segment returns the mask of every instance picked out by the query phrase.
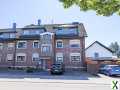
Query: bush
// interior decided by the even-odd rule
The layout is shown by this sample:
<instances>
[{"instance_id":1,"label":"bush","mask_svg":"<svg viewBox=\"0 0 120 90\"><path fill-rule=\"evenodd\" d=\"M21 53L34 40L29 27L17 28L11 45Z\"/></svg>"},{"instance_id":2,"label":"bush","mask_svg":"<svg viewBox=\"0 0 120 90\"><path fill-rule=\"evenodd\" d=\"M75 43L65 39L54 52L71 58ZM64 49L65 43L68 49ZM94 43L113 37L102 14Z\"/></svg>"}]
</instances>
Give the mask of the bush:
<instances>
[{"instance_id":1,"label":"bush","mask_svg":"<svg viewBox=\"0 0 120 90\"><path fill-rule=\"evenodd\" d=\"M30 67L27 67L26 70L27 73L33 73L34 72L34 68Z\"/></svg>"}]
</instances>

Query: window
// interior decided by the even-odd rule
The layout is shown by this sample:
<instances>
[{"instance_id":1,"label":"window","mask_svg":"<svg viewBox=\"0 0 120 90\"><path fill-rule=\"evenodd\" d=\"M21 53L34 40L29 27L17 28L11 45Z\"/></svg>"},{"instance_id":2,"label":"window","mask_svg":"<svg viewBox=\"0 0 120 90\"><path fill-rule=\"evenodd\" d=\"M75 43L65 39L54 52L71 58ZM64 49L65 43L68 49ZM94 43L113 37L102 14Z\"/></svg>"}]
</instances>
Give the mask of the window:
<instances>
[{"instance_id":1,"label":"window","mask_svg":"<svg viewBox=\"0 0 120 90\"><path fill-rule=\"evenodd\" d=\"M39 54L37 53L33 53L32 58L33 61L39 61Z\"/></svg>"},{"instance_id":2,"label":"window","mask_svg":"<svg viewBox=\"0 0 120 90\"><path fill-rule=\"evenodd\" d=\"M13 54L7 54L7 61L12 61L13 59Z\"/></svg>"},{"instance_id":3,"label":"window","mask_svg":"<svg viewBox=\"0 0 120 90\"><path fill-rule=\"evenodd\" d=\"M3 49L3 43L0 43L0 49Z\"/></svg>"},{"instance_id":4,"label":"window","mask_svg":"<svg viewBox=\"0 0 120 90\"><path fill-rule=\"evenodd\" d=\"M10 37L9 35L10 38L15 38L15 33L10 33Z\"/></svg>"},{"instance_id":5,"label":"window","mask_svg":"<svg viewBox=\"0 0 120 90\"><path fill-rule=\"evenodd\" d=\"M29 31L28 30L24 30L23 33L24 35L28 35L29 33Z\"/></svg>"},{"instance_id":6,"label":"window","mask_svg":"<svg viewBox=\"0 0 120 90\"><path fill-rule=\"evenodd\" d=\"M39 48L39 41L34 41L33 44L33 48Z\"/></svg>"},{"instance_id":7,"label":"window","mask_svg":"<svg viewBox=\"0 0 120 90\"><path fill-rule=\"evenodd\" d=\"M8 43L8 48L13 48L14 47L14 43Z\"/></svg>"},{"instance_id":8,"label":"window","mask_svg":"<svg viewBox=\"0 0 120 90\"><path fill-rule=\"evenodd\" d=\"M24 62L26 59L26 54L24 53L18 53L17 52L16 57L17 62Z\"/></svg>"},{"instance_id":9,"label":"window","mask_svg":"<svg viewBox=\"0 0 120 90\"><path fill-rule=\"evenodd\" d=\"M71 62L80 62L81 58L80 60L80 53L72 53L70 54Z\"/></svg>"},{"instance_id":10,"label":"window","mask_svg":"<svg viewBox=\"0 0 120 90\"><path fill-rule=\"evenodd\" d=\"M57 40L56 43L56 47L59 48L63 48L63 44L62 40Z\"/></svg>"},{"instance_id":11,"label":"window","mask_svg":"<svg viewBox=\"0 0 120 90\"><path fill-rule=\"evenodd\" d=\"M41 43L44 44L51 44L51 40L52 36L50 33L45 33L41 34Z\"/></svg>"},{"instance_id":12,"label":"window","mask_svg":"<svg viewBox=\"0 0 120 90\"><path fill-rule=\"evenodd\" d=\"M98 58L99 57L99 53L95 52L94 55L95 58Z\"/></svg>"},{"instance_id":13,"label":"window","mask_svg":"<svg viewBox=\"0 0 120 90\"><path fill-rule=\"evenodd\" d=\"M45 53L49 53L50 51L50 46L42 46L42 52Z\"/></svg>"},{"instance_id":14,"label":"window","mask_svg":"<svg viewBox=\"0 0 120 90\"><path fill-rule=\"evenodd\" d=\"M80 40L74 39L76 40L70 40L70 47L73 48L79 48L80 46Z\"/></svg>"},{"instance_id":15,"label":"window","mask_svg":"<svg viewBox=\"0 0 120 90\"><path fill-rule=\"evenodd\" d=\"M27 44L26 45L26 41L19 41L17 44L17 48L26 48Z\"/></svg>"},{"instance_id":16,"label":"window","mask_svg":"<svg viewBox=\"0 0 120 90\"><path fill-rule=\"evenodd\" d=\"M3 38L9 38L9 33L4 33L3 36Z\"/></svg>"},{"instance_id":17,"label":"window","mask_svg":"<svg viewBox=\"0 0 120 90\"><path fill-rule=\"evenodd\" d=\"M63 61L63 53L56 53L56 62L58 63L62 63Z\"/></svg>"}]
</instances>

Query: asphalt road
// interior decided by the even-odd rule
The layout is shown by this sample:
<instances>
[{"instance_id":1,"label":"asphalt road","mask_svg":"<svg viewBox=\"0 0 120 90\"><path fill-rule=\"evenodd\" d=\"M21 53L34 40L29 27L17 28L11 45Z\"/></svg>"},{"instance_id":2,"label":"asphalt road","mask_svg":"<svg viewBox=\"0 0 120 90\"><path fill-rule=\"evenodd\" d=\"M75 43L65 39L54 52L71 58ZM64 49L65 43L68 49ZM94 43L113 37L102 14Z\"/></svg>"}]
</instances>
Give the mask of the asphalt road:
<instances>
[{"instance_id":1,"label":"asphalt road","mask_svg":"<svg viewBox=\"0 0 120 90\"><path fill-rule=\"evenodd\" d=\"M94 76L87 73L83 73L85 72L81 73L77 73L71 74L72 73L67 73L63 75L49 75L42 73L41 75L39 74L23 74L17 73L19 74L15 73L14 74L8 73L0 73L0 90L112 90L111 87L111 83L113 80L117 80L119 83L120 86L120 77L110 77L103 75L100 74L98 78L98 76Z\"/></svg>"}]
</instances>

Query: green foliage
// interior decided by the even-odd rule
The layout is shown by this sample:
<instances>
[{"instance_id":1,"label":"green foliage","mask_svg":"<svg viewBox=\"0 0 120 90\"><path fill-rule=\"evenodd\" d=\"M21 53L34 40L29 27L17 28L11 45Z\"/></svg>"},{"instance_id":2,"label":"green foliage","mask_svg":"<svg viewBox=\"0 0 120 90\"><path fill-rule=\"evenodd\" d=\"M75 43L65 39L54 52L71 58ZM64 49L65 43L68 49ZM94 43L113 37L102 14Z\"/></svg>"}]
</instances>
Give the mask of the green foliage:
<instances>
[{"instance_id":1,"label":"green foliage","mask_svg":"<svg viewBox=\"0 0 120 90\"><path fill-rule=\"evenodd\" d=\"M118 56L116 57L120 57L120 47L118 43L116 42L112 43L111 44L109 47L114 53L116 55Z\"/></svg>"},{"instance_id":2,"label":"green foliage","mask_svg":"<svg viewBox=\"0 0 120 90\"><path fill-rule=\"evenodd\" d=\"M35 69L31 67L27 67L26 70L27 73L33 73Z\"/></svg>"},{"instance_id":3,"label":"green foliage","mask_svg":"<svg viewBox=\"0 0 120 90\"><path fill-rule=\"evenodd\" d=\"M120 15L120 0L58 0L63 3L64 8L68 8L72 6L72 5L76 5L80 7L80 10L85 11L91 10L96 11L97 14L100 15L105 16L109 16L115 13L118 13L116 14Z\"/></svg>"}]
</instances>

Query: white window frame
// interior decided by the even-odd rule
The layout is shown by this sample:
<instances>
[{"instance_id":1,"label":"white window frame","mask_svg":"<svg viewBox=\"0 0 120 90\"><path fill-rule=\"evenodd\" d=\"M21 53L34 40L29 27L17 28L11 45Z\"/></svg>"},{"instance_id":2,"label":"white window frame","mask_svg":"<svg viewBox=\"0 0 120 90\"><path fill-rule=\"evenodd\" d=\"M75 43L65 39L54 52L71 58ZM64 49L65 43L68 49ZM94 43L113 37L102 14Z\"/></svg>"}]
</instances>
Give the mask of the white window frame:
<instances>
[{"instance_id":1,"label":"white window frame","mask_svg":"<svg viewBox=\"0 0 120 90\"><path fill-rule=\"evenodd\" d=\"M56 40L56 48L63 48L63 40ZM62 47L58 47L57 44L58 42L62 42Z\"/></svg>"},{"instance_id":2,"label":"white window frame","mask_svg":"<svg viewBox=\"0 0 120 90\"><path fill-rule=\"evenodd\" d=\"M13 48L15 44L13 43L8 43L7 46L9 48Z\"/></svg>"},{"instance_id":3,"label":"white window frame","mask_svg":"<svg viewBox=\"0 0 120 90\"><path fill-rule=\"evenodd\" d=\"M17 44L17 49L26 49L27 47L27 41L18 41ZM21 48L18 47L18 44L21 42L25 42L25 47Z\"/></svg>"},{"instance_id":4,"label":"white window frame","mask_svg":"<svg viewBox=\"0 0 120 90\"><path fill-rule=\"evenodd\" d=\"M49 48L50 52L49 50L50 53L52 51L52 47L51 44L42 44L41 47L41 52L43 53L47 53L47 51L44 52L43 49L43 47L49 47L50 49Z\"/></svg>"},{"instance_id":5,"label":"white window frame","mask_svg":"<svg viewBox=\"0 0 120 90\"><path fill-rule=\"evenodd\" d=\"M61 63L63 63L64 57L63 58L63 53L56 53L56 62ZM63 59L60 61L58 61L59 56L61 58Z\"/></svg>"},{"instance_id":6,"label":"white window frame","mask_svg":"<svg viewBox=\"0 0 120 90\"><path fill-rule=\"evenodd\" d=\"M37 47L34 47L34 43L37 42L38 42L38 47L37 48L39 48L39 41L37 40L35 41L33 41L33 48L35 48Z\"/></svg>"},{"instance_id":7,"label":"white window frame","mask_svg":"<svg viewBox=\"0 0 120 90\"><path fill-rule=\"evenodd\" d=\"M0 49L3 49L3 43L0 43Z\"/></svg>"},{"instance_id":8,"label":"white window frame","mask_svg":"<svg viewBox=\"0 0 120 90\"><path fill-rule=\"evenodd\" d=\"M26 60L26 53L16 53L16 62L25 62ZM17 58L19 56L25 56L25 60L23 61L18 61Z\"/></svg>"},{"instance_id":9,"label":"white window frame","mask_svg":"<svg viewBox=\"0 0 120 90\"><path fill-rule=\"evenodd\" d=\"M81 62L81 54L79 53L70 53L70 62ZM72 61L71 58L73 56L79 56L80 58L80 60L78 61Z\"/></svg>"},{"instance_id":10,"label":"white window frame","mask_svg":"<svg viewBox=\"0 0 120 90\"><path fill-rule=\"evenodd\" d=\"M69 44L70 48L80 48L80 41L79 39L72 39L74 40L69 40ZM71 45L72 45L75 44L79 46L79 47L71 47Z\"/></svg>"},{"instance_id":11,"label":"white window frame","mask_svg":"<svg viewBox=\"0 0 120 90\"><path fill-rule=\"evenodd\" d=\"M38 62L39 61L39 53L33 53L32 56L32 61L34 62ZM38 60L33 60L33 58L38 58ZM36 55L37 57L35 57ZM37 56L37 55L38 55L38 56Z\"/></svg>"},{"instance_id":12,"label":"white window frame","mask_svg":"<svg viewBox=\"0 0 120 90\"><path fill-rule=\"evenodd\" d=\"M13 54L7 54L6 61L11 62L9 61L13 61ZM9 59L9 57L10 57L10 58Z\"/></svg>"}]
</instances>

